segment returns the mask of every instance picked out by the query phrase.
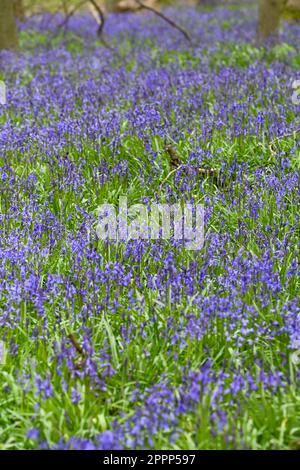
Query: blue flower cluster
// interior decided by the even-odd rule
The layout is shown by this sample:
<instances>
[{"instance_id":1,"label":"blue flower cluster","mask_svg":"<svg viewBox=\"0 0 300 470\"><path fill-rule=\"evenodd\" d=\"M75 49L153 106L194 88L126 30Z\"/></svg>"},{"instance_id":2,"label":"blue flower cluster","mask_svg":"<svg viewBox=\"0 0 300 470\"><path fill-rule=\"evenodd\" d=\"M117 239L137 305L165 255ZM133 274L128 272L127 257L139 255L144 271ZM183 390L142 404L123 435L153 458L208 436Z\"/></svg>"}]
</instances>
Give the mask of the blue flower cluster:
<instances>
[{"instance_id":1,"label":"blue flower cluster","mask_svg":"<svg viewBox=\"0 0 300 470\"><path fill-rule=\"evenodd\" d=\"M107 47L96 37L94 19L83 16L72 16L65 32L60 29L61 16L35 16L21 26L22 53L1 52L1 78L7 85L7 105L0 106L0 337L7 349L6 362L0 366L1 447L8 448L101 449L152 448L286 448L299 438L299 369L296 353L300 346L299 271L299 151L300 106L292 102L292 83L299 75L299 45L300 27L297 23L284 26L281 44L271 50L255 47L256 19L252 8L239 10L223 7L212 11L168 10L191 33L192 43L151 13L108 16L105 28ZM96 238L97 208L104 203L117 204L120 195L126 195L131 203L186 202L205 205L205 244L200 250L188 251L176 240L131 240L126 243L104 242ZM170 175L170 157L164 147L172 143L183 165ZM199 175L199 169L217 168L223 184Z\"/></svg>"}]
</instances>

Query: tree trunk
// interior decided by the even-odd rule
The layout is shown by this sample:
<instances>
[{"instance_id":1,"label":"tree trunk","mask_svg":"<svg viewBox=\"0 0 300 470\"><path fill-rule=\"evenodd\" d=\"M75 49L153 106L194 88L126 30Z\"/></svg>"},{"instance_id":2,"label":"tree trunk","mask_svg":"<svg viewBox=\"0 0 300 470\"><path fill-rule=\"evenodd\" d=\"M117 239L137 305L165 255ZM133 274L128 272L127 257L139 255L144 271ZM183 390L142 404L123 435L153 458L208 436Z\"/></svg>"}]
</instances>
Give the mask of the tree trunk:
<instances>
[{"instance_id":1,"label":"tree trunk","mask_svg":"<svg viewBox=\"0 0 300 470\"><path fill-rule=\"evenodd\" d=\"M11 0L0 0L0 49L16 49L18 46L18 39L15 19L14 17L13 4Z\"/></svg>"},{"instance_id":2,"label":"tree trunk","mask_svg":"<svg viewBox=\"0 0 300 470\"><path fill-rule=\"evenodd\" d=\"M296 10L300 10L300 0L287 0L287 8L292 8Z\"/></svg>"},{"instance_id":3,"label":"tree trunk","mask_svg":"<svg viewBox=\"0 0 300 470\"><path fill-rule=\"evenodd\" d=\"M258 29L258 41L261 43L268 41L272 44L279 42L279 31L281 14L283 13L286 0L260 0L259 10Z\"/></svg>"},{"instance_id":4,"label":"tree trunk","mask_svg":"<svg viewBox=\"0 0 300 470\"><path fill-rule=\"evenodd\" d=\"M288 0L286 4L286 16L291 20L295 20L295 21L300 19L300 0Z\"/></svg>"},{"instance_id":5,"label":"tree trunk","mask_svg":"<svg viewBox=\"0 0 300 470\"><path fill-rule=\"evenodd\" d=\"M24 21L25 17L25 11L24 7L23 0L13 0L14 14L14 15L18 20L23 21Z\"/></svg>"}]
</instances>

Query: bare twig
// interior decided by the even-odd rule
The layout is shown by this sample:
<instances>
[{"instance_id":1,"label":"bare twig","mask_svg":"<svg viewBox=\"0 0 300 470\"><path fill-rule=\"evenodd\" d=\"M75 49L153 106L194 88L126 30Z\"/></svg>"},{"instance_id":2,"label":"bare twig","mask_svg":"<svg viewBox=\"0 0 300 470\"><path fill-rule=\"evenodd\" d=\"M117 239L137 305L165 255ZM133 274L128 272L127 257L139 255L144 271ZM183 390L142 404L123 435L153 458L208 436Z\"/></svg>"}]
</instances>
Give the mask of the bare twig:
<instances>
[{"instance_id":1,"label":"bare twig","mask_svg":"<svg viewBox=\"0 0 300 470\"><path fill-rule=\"evenodd\" d=\"M192 41L190 36L188 32L174 21L166 16L162 13L157 10L153 7L147 5L141 1L139 0L135 0L135 2L139 5L141 9L144 9L150 11L165 21L172 27L176 29L181 32L186 39L190 42Z\"/></svg>"},{"instance_id":2,"label":"bare twig","mask_svg":"<svg viewBox=\"0 0 300 470\"><path fill-rule=\"evenodd\" d=\"M103 34L106 19L103 11L95 1L96 0L86 0L88 1L90 5L90 9L93 16L96 20L99 26L98 25L97 35L100 40L105 47L115 53L117 53L115 49L104 39ZM120 58L119 54L118 55Z\"/></svg>"},{"instance_id":3,"label":"bare twig","mask_svg":"<svg viewBox=\"0 0 300 470\"><path fill-rule=\"evenodd\" d=\"M90 9L93 16L96 20L98 24L97 36L101 41L105 47L114 52L116 52L113 47L109 45L103 37L103 32L105 24L105 15L103 11L96 2L95 0L84 0L78 4L71 10L67 14L63 22L58 26L59 28L63 27L65 31L72 16L84 5L88 3L90 5Z\"/></svg>"},{"instance_id":4,"label":"bare twig","mask_svg":"<svg viewBox=\"0 0 300 470\"><path fill-rule=\"evenodd\" d=\"M67 14L64 19L64 20L59 26L60 29L62 27L66 29L68 25L69 21L71 18L76 12L78 10L86 3L87 3L88 0L83 0L78 4L73 7Z\"/></svg>"},{"instance_id":5,"label":"bare twig","mask_svg":"<svg viewBox=\"0 0 300 470\"><path fill-rule=\"evenodd\" d=\"M101 39L102 35L105 23L105 17L104 13L97 3L96 4L95 0L89 0L89 2L92 8L91 9L92 13L99 25L97 32L97 36ZM97 14L97 16L95 16L95 10Z\"/></svg>"},{"instance_id":6,"label":"bare twig","mask_svg":"<svg viewBox=\"0 0 300 470\"><path fill-rule=\"evenodd\" d=\"M97 32L99 39L102 35L105 23L105 17L104 13L100 7L98 5L95 0L83 0L73 7L66 15L63 22L58 26L66 28L72 16L83 6L87 3L89 3L93 8L92 12L99 26ZM95 12L96 11L97 12L97 16L95 17L94 11Z\"/></svg>"},{"instance_id":7,"label":"bare twig","mask_svg":"<svg viewBox=\"0 0 300 470\"><path fill-rule=\"evenodd\" d=\"M62 6L62 8L66 17L67 13L68 15L68 9L67 0L61 0Z\"/></svg>"}]
</instances>

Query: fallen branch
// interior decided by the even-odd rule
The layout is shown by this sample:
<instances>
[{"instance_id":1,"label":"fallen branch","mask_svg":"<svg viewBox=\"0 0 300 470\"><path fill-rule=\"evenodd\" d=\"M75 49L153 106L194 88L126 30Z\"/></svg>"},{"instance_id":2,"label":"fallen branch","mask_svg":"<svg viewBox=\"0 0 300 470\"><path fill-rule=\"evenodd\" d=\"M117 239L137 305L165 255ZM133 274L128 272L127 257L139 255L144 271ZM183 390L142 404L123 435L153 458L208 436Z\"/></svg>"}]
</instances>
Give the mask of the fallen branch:
<instances>
[{"instance_id":1,"label":"fallen branch","mask_svg":"<svg viewBox=\"0 0 300 470\"><path fill-rule=\"evenodd\" d=\"M82 356L84 356L86 355L86 351L83 348L79 343L75 336L72 333L68 335L68 337L72 344L75 348L78 353Z\"/></svg>"},{"instance_id":2,"label":"fallen branch","mask_svg":"<svg viewBox=\"0 0 300 470\"><path fill-rule=\"evenodd\" d=\"M160 191L161 189L164 184L169 178L172 174L178 171L185 165L182 164L180 165L171 171L167 176L162 182L160 185Z\"/></svg>"},{"instance_id":3,"label":"fallen branch","mask_svg":"<svg viewBox=\"0 0 300 470\"><path fill-rule=\"evenodd\" d=\"M169 144L165 146L165 149L168 154L169 154L170 158L170 163L173 168L176 168L182 165L181 159L175 148L170 144Z\"/></svg>"},{"instance_id":4,"label":"fallen branch","mask_svg":"<svg viewBox=\"0 0 300 470\"><path fill-rule=\"evenodd\" d=\"M172 167L178 170L179 168L183 166L181 159L178 153L174 147L170 144L169 144L167 145L166 145L165 149L170 156L170 163ZM206 177L212 177L210 176L218 177L219 175L219 170L214 168L207 169L203 168L196 168L197 173L202 175Z\"/></svg>"},{"instance_id":5,"label":"fallen branch","mask_svg":"<svg viewBox=\"0 0 300 470\"><path fill-rule=\"evenodd\" d=\"M188 32L174 21L166 16L162 13L157 10L153 7L147 5L141 1L139 0L135 0L135 2L139 5L141 9L144 9L150 11L162 19L166 22L172 27L176 29L180 32L181 32L184 37L190 42L192 42L191 37Z\"/></svg>"},{"instance_id":6,"label":"fallen branch","mask_svg":"<svg viewBox=\"0 0 300 470\"><path fill-rule=\"evenodd\" d=\"M269 146L273 146L277 141L284 139L284 138L293 136L296 133L300 132L300 127L297 128L291 131L280 136L278 136L272 140L269 144Z\"/></svg>"},{"instance_id":7,"label":"fallen branch","mask_svg":"<svg viewBox=\"0 0 300 470\"><path fill-rule=\"evenodd\" d=\"M278 136L273 139L267 144L270 152L271 153L271 157L268 160L269 163L276 154L276 149L274 149L275 144L285 138L290 137L300 132L300 126L295 129L291 130L291 131L284 134L280 136ZM263 144L262 143L258 143L258 145L264 149L265 148Z\"/></svg>"},{"instance_id":8,"label":"fallen branch","mask_svg":"<svg viewBox=\"0 0 300 470\"><path fill-rule=\"evenodd\" d=\"M194 170L195 170L198 175L205 178L212 178L218 186L222 186L224 182L221 181L220 176L220 171L215 168L204 169L206 168L197 168L193 169L185 166L182 161L178 153L174 147L170 144L165 146L165 151L169 154L170 158L170 164L173 168L167 176L160 185L160 191L164 183L168 180L170 176L178 171L183 168L187 174L192 175Z\"/></svg>"}]
</instances>

